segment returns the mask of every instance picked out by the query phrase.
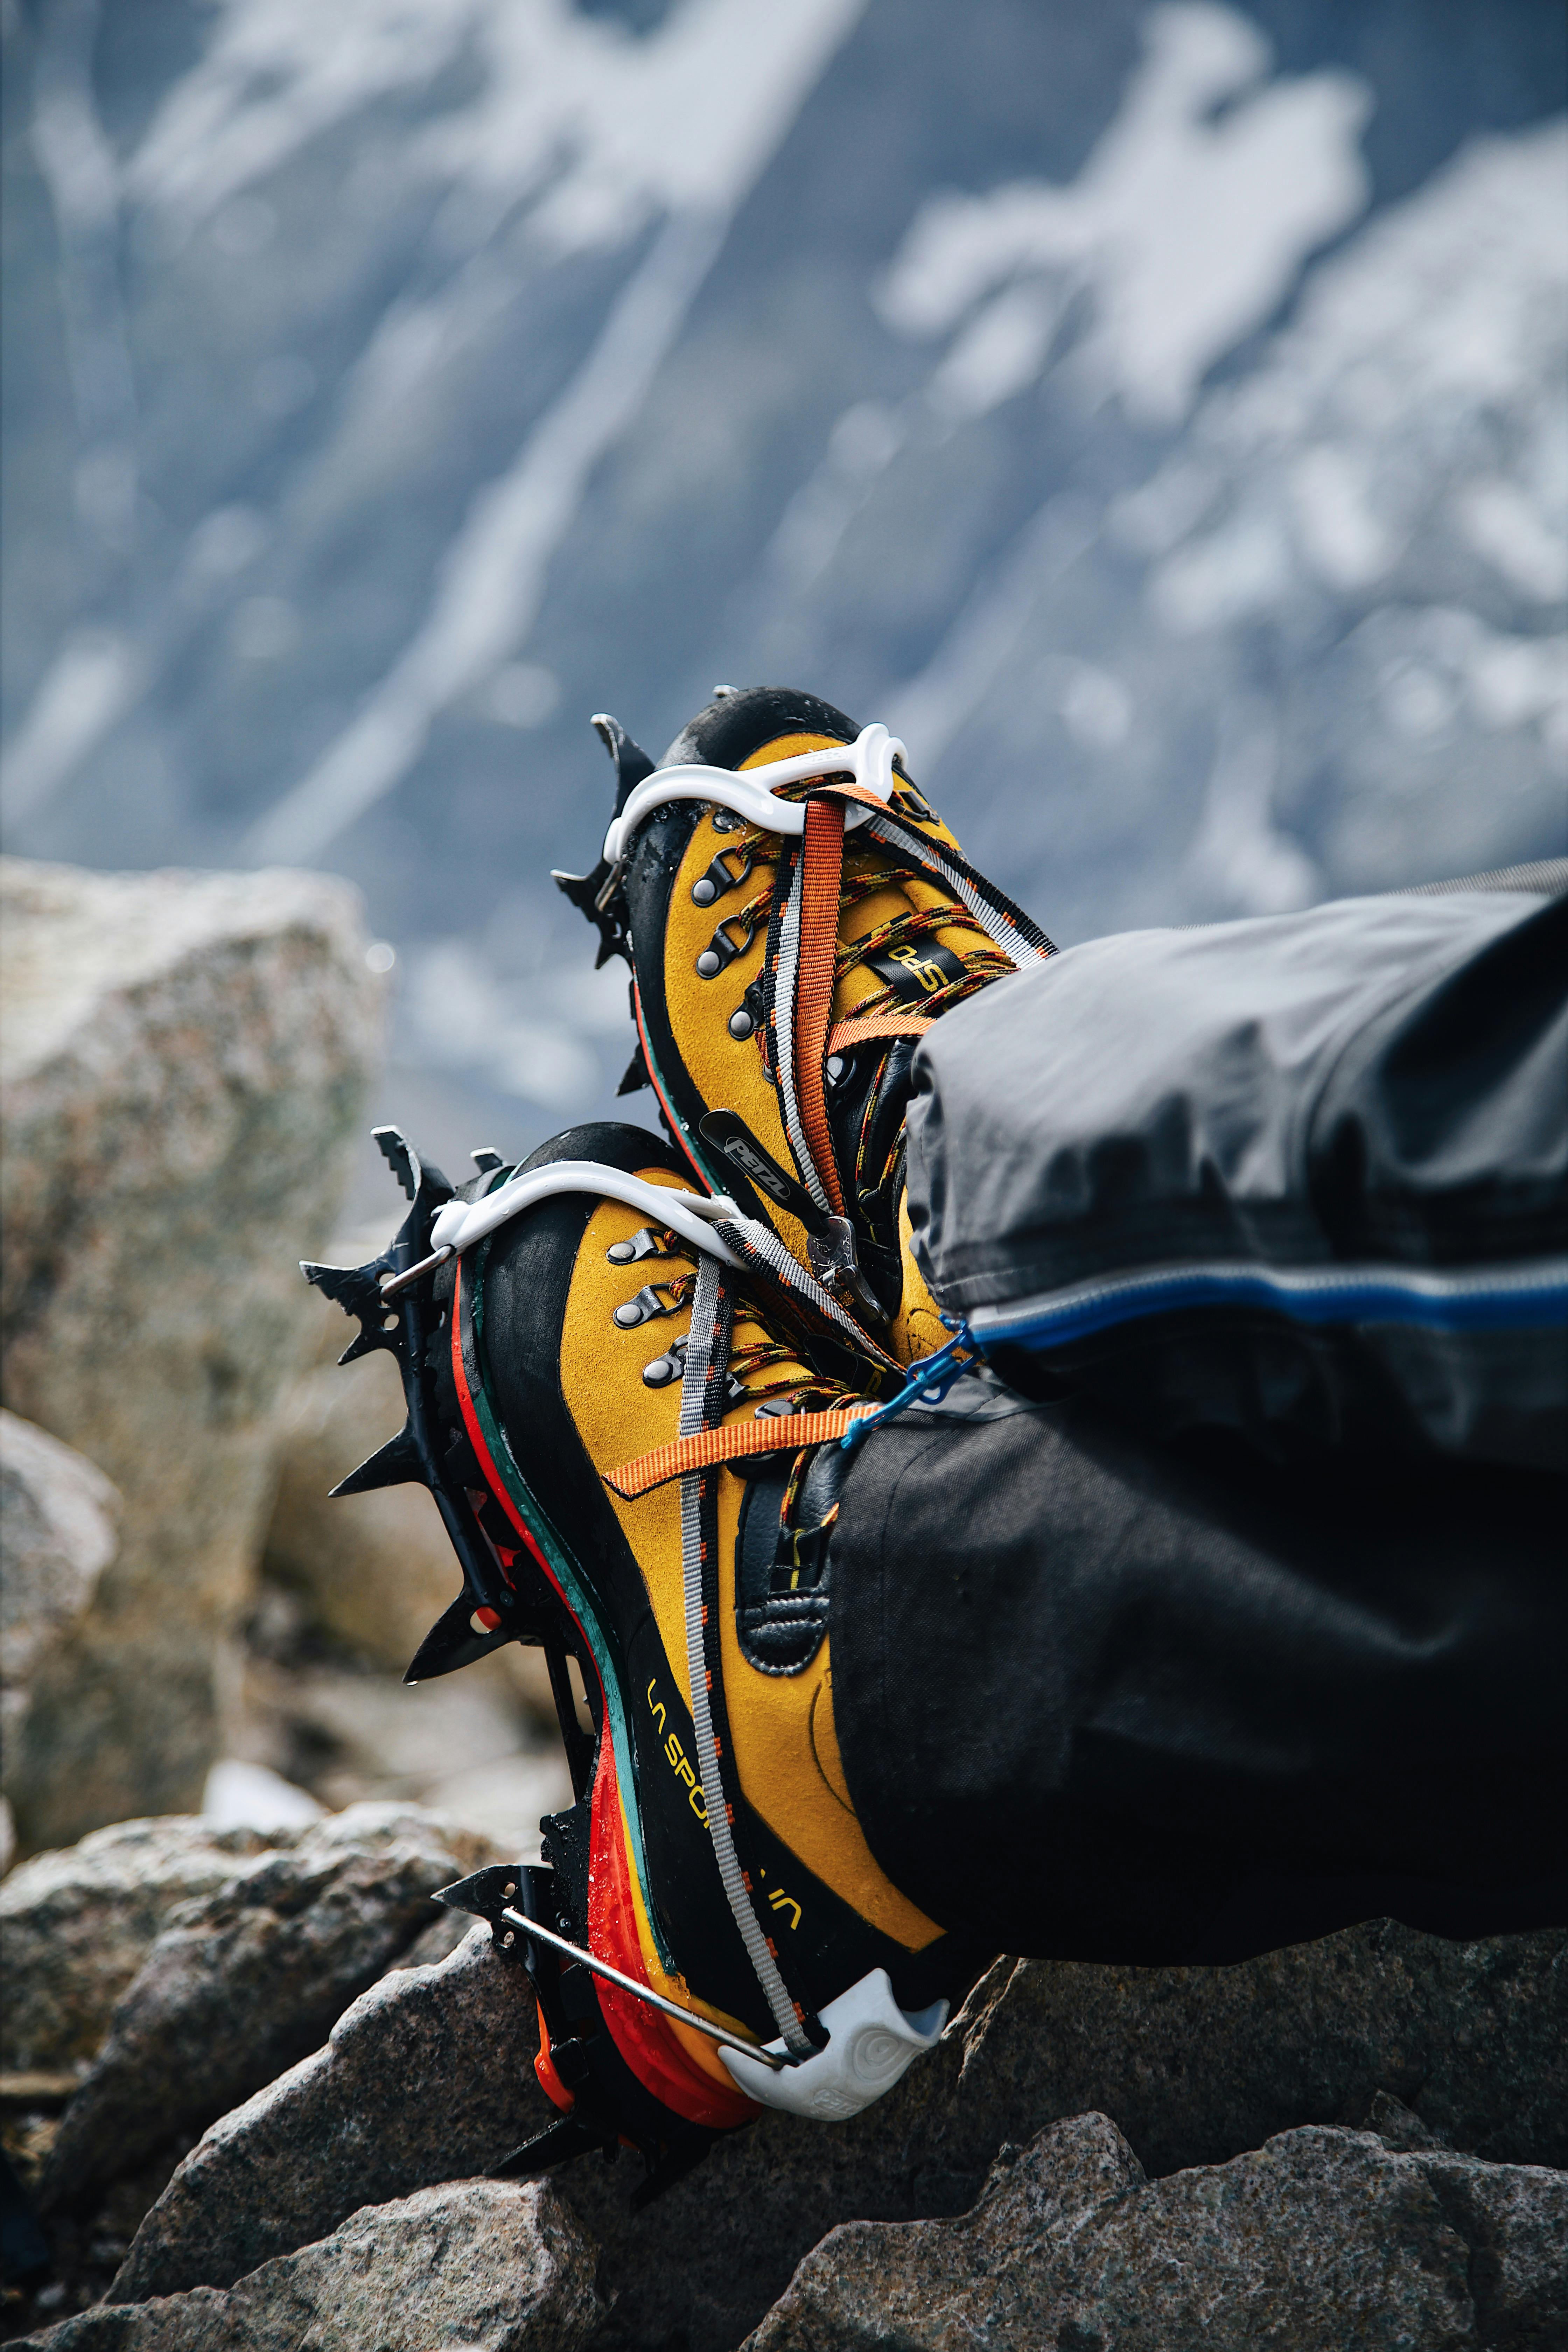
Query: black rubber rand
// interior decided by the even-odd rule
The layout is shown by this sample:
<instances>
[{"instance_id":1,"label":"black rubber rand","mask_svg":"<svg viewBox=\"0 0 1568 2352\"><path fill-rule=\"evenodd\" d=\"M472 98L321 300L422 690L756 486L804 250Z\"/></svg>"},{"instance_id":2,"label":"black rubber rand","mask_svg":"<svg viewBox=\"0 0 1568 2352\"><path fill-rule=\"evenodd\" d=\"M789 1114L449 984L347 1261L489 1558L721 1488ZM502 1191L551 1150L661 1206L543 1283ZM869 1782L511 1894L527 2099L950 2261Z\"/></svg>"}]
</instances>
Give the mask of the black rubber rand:
<instances>
[{"instance_id":1,"label":"black rubber rand","mask_svg":"<svg viewBox=\"0 0 1568 2352\"><path fill-rule=\"evenodd\" d=\"M483 1289L479 1369L531 1493L596 1603L600 1628L620 1684L630 1735L654 1907L668 1952L696 1993L770 2040L776 2032L721 1886L708 1831L669 1759L668 1740L694 1759L697 1743L635 1559L564 1402L559 1375L559 1340L569 1288L584 1229L601 1196L572 1193L540 1204L498 1230L474 1272ZM800 1927L768 1919L787 1981L806 2006L816 2008L879 1965L887 1969L903 2005L917 2008L946 1990L952 1963L946 1938L915 1956L867 1924L777 1839L736 1790L733 1794L733 1837L754 1885L784 1890L800 1908ZM638 1129L606 1123L571 1129L524 1162L530 1170L557 1160L593 1160L631 1171L658 1165L685 1173L668 1147Z\"/></svg>"}]
</instances>

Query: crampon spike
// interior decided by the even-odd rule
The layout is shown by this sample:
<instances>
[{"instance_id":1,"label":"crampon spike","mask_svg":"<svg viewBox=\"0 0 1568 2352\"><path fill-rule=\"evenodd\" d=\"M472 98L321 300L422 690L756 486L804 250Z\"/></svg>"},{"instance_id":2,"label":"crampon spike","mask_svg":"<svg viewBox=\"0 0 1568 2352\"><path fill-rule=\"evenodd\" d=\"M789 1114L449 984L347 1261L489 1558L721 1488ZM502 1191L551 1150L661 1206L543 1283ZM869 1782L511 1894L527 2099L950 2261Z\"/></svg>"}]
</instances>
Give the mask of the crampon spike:
<instances>
[{"instance_id":1,"label":"crampon spike","mask_svg":"<svg viewBox=\"0 0 1568 2352\"><path fill-rule=\"evenodd\" d=\"M652 1083L648 1071L643 1046L640 1039L616 1089L617 1097L625 1097L650 1087Z\"/></svg>"},{"instance_id":2,"label":"crampon spike","mask_svg":"<svg viewBox=\"0 0 1568 2352\"><path fill-rule=\"evenodd\" d=\"M428 1681L473 1663L516 1637L516 1629L470 1590L466 1590L431 1627L403 1678L408 1685Z\"/></svg>"},{"instance_id":3,"label":"crampon spike","mask_svg":"<svg viewBox=\"0 0 1568 2352\"><path fill-rule=\"evenodd\" d=\"M592 2126L574 2111L561 2116L491 2167L491 2178L530 2178L585 2154L602 2151L612 2162L618 2152L619 2137L607 2128Z\"/></svg>"},{"instance_id":4,"label":"crampon spike","mask_svg":"<svg viewBox=\"0 0 1568 2352\"><path fill-rule=\"evenodd\" d=\"M432 1305L424 1276L442 1262L443 1254L430 1252L430 1229L435 1215L455 1195L441 1171L422 1161L397 1128L385 1125L372 1133L412 1205L395 1238L379 1256L353 1268L300 1262L306 1279L360 1322L360 1332L339 1360L346 1364L383 1347L395 1355L409 1415L405 1427L331 1490L340 1498L406 1484L421 1484L431 1492L463 1571L464 1594L433 1631L410 1670L410 1679L422 1679L478 1657L507 1640L540 1641L545 1629L538 1607L515 1589L476 1517L470 1496L445 1457L447 1437L439 1425L427 1357Z\"/></svg>"},{"instance_id":5,"label":"crampon spike","mask_svg":"<svg viewBox=\"0 0 1568 2352\"><path fill-rule=\"evenodd\" d=\"M417 1154L395 1126L388 1125L372 1129L373 1139L390 1166L407 1199L412 1202L417 1197L424 1173Z\"/></svg>"},{"instance_id":6,"label":"crampon spike","mask_svg":"<svg viewBox=\"0 0 1568 2352\"><path fill-rule=\"evenodd\" d=\"M594 969L599 970L613 955L620 955L630 964L631 955L623 913L614 898L603 909L596 903L612 869L603 858L587 876L575 876L553 869L551 876L557 887L599 930L601 940Z\"/></svg>"},{"instance_id":7,"label":"crampon spike","mask_svg":"<svg viewBox=\"0 0 1568 2352\"><path fill-rule=\"evenodd\" d=\"M603 856L594 869L584 877L553 870L552 877L559 888L600 930L600 946L595 967L599 968L615 953L631 961L624 915L612 894L607 904L600 905L612 869ZM616 787L613 814L619 815L633 789L655 771L655 763L612 715L599 712L592 720L616 769Z\"/></svg>"},{"instance_id":8,"label":"crampon spike","mask_svg":"<svg viewBox=\"0 0 1568 2352\"><path fill-rule=\"evenodd\" d=\"M406 1484L429 1485L429 1480L410 1429L406 1426L331 1490L331 1498L348 1496Z\"/></svg>"},{"instance_id":9,"label":"crampon spike","mask_svg":"<svg viewBox=\"0 0 1568 2352\"><path fill-rule=\"evenodd\" d=\"M633 789L655 771L655 762L633 740L617 719L608 713L594 714L592 723L615 767L616 775L616 796L614 814L618 816Z\"/></svg>"}]
</instances>

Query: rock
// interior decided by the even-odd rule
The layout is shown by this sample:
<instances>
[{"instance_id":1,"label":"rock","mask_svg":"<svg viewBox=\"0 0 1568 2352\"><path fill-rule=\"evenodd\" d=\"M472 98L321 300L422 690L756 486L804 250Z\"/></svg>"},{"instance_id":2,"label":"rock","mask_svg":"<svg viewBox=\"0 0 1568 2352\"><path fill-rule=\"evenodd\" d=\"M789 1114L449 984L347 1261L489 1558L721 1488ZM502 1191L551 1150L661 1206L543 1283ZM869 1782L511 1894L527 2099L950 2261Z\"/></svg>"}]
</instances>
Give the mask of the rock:
<instances>
[{"instance_id":1,"label":"rock","mask_svg":"<svg viewBox=\"0 0 1568 2352\"><path fill-rule=\"evenodd\" d=\"M178 1906L113 2012L108 2038L67 2111L39 2181L39 2209L86 2206L104 2183L134 2168L180 2134L195 2132L320 2045L342 2011L431 1921L433 1892L493 1858L485 1844L413 1808L363 1805L315 1824L233 1868L221 1885Z\"/></svg>"},{"instance_id":2,"label":"rock","mask_svg":"<svg viewBox=\"0 0 1568 2352\"><path fill-rule=\"evenodd\" d=\"M577 2352L601 2312L594 2289L594 2247L549 2185L462 2180L357 2211L329 2237L263 2264L225 2293L206 2288L132 2305L100 2305L26 2340L37 2352L422 2352L447 2346L468 2352Z\"/></svg>"},{"instance_id":3,"label":"rock","mask_svg":"<svg viewBox=\"0 0 1568 2352\"><path fill-rule=\"evenodd\" d=\"M473 1924L470 1916L459 1911L439 1908L432 1920L388 1966L393 1971L434 1966L447 1958L467 1938Z\"/></svg>"},{"instance_id":4,"label":"rock","mask_svg":"<svg viewBox=\"0 0 1568 2352\"><path fill-rule=\"evenodd\" d=\"M1493 2165L1436 2150L1417 2157L1452 2228L1468 2248L1468 2280L1485 2345L1542 2352L1568 2342L1568 2174L1532 2168Z\"/></svg>"},{"instance_id":5,"label":"rock","mask_svg":"<svg viewBox=\"0 0 1568 2352\"><path fill-rule=\"evenodd\" d=\"M957 2216L975 2202L997 2148L1090 2107L1110 2113L1149 2172L1222 2162L1296 2125L1360 2122L1381 2087L1426 2131L1518 2164L1551 2159L1563 2132L1562 1970L1568 1937L1553 1932L1455 1947L1381 1921L1230 1969L1155 1970L1001 1962L977 1988L941 2045L874 2108L841 2126L814 2126L774 2114L719 2147L700 2169L638 2216L626 2209L640 2166L580 2163L554 2176L563 2196L602 2247L601 2284L617 2297L603 2343L631 2347L685 2339L691 2352L729 2352L784 2292L798 2262L838 2222ZM489 1952L479 1928L451 1962L381 1983L339 2022L331 2052L311 2060L210 2130L147 2216L115 2291L131 2296L228 2281L257 2263L328 2230L356 2205L407 2192L447 2173L479 2169L550 2117L529 2069L536 2035L526 1980ZM444 2126L387 2084L438 2084Z\"/></svg>"},{"instance_id":6,"label":"rock","mask_svg":"<svg viewBox=\"0 0 1568 2352\"><path fill-rule=\"evenodd\" d=\"M216 1830L198 1818L170 1817L123 1822L94 1832L71 1848L37 1854L16 1868L0 1886L0 1953L8 1995L0 2011L0 2064L6 2073L65 2069L93 2057L105 2033L113 2007L133 1980L174 1906L223 1886L248 1859L296 1833L263 1833L252 1828Z\"/></svg>"},{"instance_id":7,"label":"rock","mask_svg":"<svg viewBox=\"0 0 1568 2352\"><path fill-rule=\"evenodd\" d=\"M247 1654L242 1684L245 1750L302 1781L331 1809L374 1798L407 1797L498 1839L511 1859L538 1855L540 1816L572 1802L569 1777L558 1732L552 1724L547 1736L520 1699L503 1671L488 1676L471 1668L409 1688L400 1678L311 1655L302 1647L291 1657Z\"/></svg>"},{"instance_id":8,"label":"rock","mask_svg":"<svg viewBox=\"0 0 1568 2352\"><path fill-rule=\"evenodd\" d=\"M794 2265L839 2221L958 2215L973 2205L1001 2143L1026 2143L1056 2120L1093 2109L1111 2116L1150 2175L1223 2161L1300 2124L1360 2123L1380 2087L1401 2098L1424 2129L1485 2156L1518 2164L1562 2164L1568 2128L1568 2059L1563 2030L1568 1937L1559 1930L1455 1946L1383 1920L1226 1969L1157 1969L1005 1960L989 1972L940 2044L878 2105L843 2126L815 2129L773 2115L715 2150L703 2168L640 2217L628 2216L618 2174L583 2165L559 2176L562 2192L602 2244L601 2285L618 2295L605 2342L636 2347L688 2330L690 2352L729 2352L784 2288Z\"/></svg>"},{"instance_id":9,"label":"rock","mask_svg":"<svg viewBox=\"0 0 1568 2352\"><path fill-rule=\"evenodd\" d=\"M112 1485L84 1457L12 1412L0 1410L0 1775L19 1740L32 1678L41 1662L89 1608L102 1571L115 1556L121 1498Z\"/></svg>"},{"instance_id":10,"label":"rock","mask_svg":"<svg viewBox=\"0 0 1568 2352\"><path fill-rule=\"evenodd\" d=\"M1444 2138L1423 2123L1421 2118L1394 2096L1379 2089L1371 2101L1364 2127L1375 2131L1387 2146L1399 2150L1435 2149L1447 2146Z\"/></svg>"},{"instance_id":11,"label":"rock","mask_svg":"<svg viewBox=\"0 0 1568 2352\"><path fill-rule=\"evenodd\" d=\"M392 1358L380 1352L345 1369L331 1360L306 1372L291 1391L280 1424L278 1484L263 1555L263 1575L302 1600L311 1627L357 1656L399 1676L460 1587L460 1572L432 1496L411 1485L331 1501L331 1489L401 1427L405 1413L400 1380ZM513 1643L464 1674L464 1685L521 1696L534 1715L554 1733L554 1709L542 1652ZM357 1328L322 1301L321 1343L335 1360ZM384 1245L404 1205L390 1185L385 1230L358 1238L351 1254L356 1260Z\"/></svg>"},{"instance_id":12,"label":"rock","mask_svg":"<svg viewBox=\"0 0 1568 2352\"><path fill-rule=\"evenodd\" d=\"M488 1928L477 1924L461 1947L439 1966L393 1972L370 1988L339 2020L327 2044L213 2126L185 2158L145 2219L109 2293L110 2302L136 2302L204 2284L221 2286L337 2229L359 2207L486 2171L553 2115L531 2067L537 2041L531 1990L524 1971L491 1951Z\"/></svg>"},{"instance_id":13,"label":"rock","mask_svg":"<svg viewBox=\"0 0 1568 2352\"><path fill-rule=\"evenodd\" d=\"M123 1496L118 1557L102 1571L92 1609L41 1667L8 1778L23 1848L61 1843L131 1813L191 1811L218 1745L215 1666L244 1605L268 1494L274 1408L310 1349L321 1312L296 1270L331 1231L350 1140L378 1044L380 984L367 968L356 899L343 885L304 874L104 876L10 860L0 866L0 942L7 1002L0 1082L6 1149L0 1181L4 1401L97 1465Z\"/></svg>"},{"instance_id":14,"label":"rock","mask_svg":"<svg viewBox=\"0 0 1568 2352\"><path fill-rule=\"evenodd\" d=\"M402 1427L405 1413L398 1370L389 1355L376 1354L350 1368L313 1368L293 1385L280 1423L278 1486L265 1540L264 1573L306 1600L311 1622L346 1649L400 1676L437 1617L448 1607L462 1580L452 1548L431 1495L416 1486L389 1488L350 1498L329 1500L330 1489ZM322 1301L317 1309L335 1357L358 1329L337 1307ZM406 1205L389 1182L386 1228L374 1245L384 1246Z\"/></svg>"},{"instance_id":15,"label":"rock","mask_svg":"<svg viewBox=\"0 0 1568 2352\"><path fill-rule=\"evenodd\" d=\"M1428 2129L1471 2152L1501 2161L1568 2165L1568 1934L1560 1929L1458 1944L1379 1920L1227 1968L1162 1969L1020 1963L965 2037L963 2102L1005 2119L1005 2136L1023 2141L1051 2117L1093 2108L1112 2116L1152 2175L1223 2159L1296 2123L1360 2121L1379 2088L1402 2098Z\"/></svg>"},{"instance_id":16,"label":"rock","mask_svg":"<svg viewBox=\"0 0 1568 2352\"><path fill-rule=\"evenodd\" d=\"M960 2332L981 2280L1003 2278L1018 2264L1042 2263L1054 2239L1072 2233L1090 2215L1144 2184L1144 2172L1121 2134L1105 2116L1089 2113L1053 2125L1025 2149L1005 2146L973 2211L954 2221L894 2223L850 2221L836 2229L802 2262L785 2293L747 2342L749 2347L827 2352L831 2345L924 2347Z\"/></svg>"},{"instance_id":17,"label":"rock","mask_svg":"<svg viewBox=\"0 0 1568 2352\"><path fill-rule=\"evenodd\" d=\"M1157 2352L1199 2343L1209 2352L1249 2352L1262 2341L1282 2352L1342 2352L1342 2347L1419 2346L1426 2352L1475 2352L1493 2345L1552 2344L1568 2326L1568 2174L1441 2154L1394 2152L1376 2136L1317 2126L1289 2132L1223 2166L1183 2170L1152 2184L1110 2119L1090 2114L1055 2125L999 2159L973 2211L958 2221L895 2224L855 2222L836 2230L802 2263L787 2292L748 2341L748 2352L962 2352L980 2343L997 2352L1031 2352L1047 2344L1078 2352Z\"/></svg>"}]
</instances>

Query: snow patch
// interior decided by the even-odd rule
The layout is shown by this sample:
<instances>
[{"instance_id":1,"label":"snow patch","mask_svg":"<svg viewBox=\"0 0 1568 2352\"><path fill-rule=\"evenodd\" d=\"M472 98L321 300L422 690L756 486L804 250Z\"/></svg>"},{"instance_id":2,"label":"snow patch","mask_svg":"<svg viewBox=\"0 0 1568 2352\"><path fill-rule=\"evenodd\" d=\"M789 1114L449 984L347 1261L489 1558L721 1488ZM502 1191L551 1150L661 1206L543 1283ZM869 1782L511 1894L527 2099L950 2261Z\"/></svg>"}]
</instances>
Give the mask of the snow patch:
<instances>
[{"instance_id":1,"label":"snow patch","mask_svg":"<svg viewBox=\"0 0 1568 2352\"><path fill-rule=\"evenodd\" d=\"M1455 504L1459 528L1469 544L1495 568L1510 588L1528 600L1558 604L1568 597L1568 536L1553 529L1517 483L1497 477L1474 481L1457 495Z\"/></svg>"},{"instance_id":2,"label":"snow patch","mask_svg":"<svg viewBox=\"0 0 1568 2352\"><path fill-rule=\"evenodd\" d=\"M1279 767L1278 731L1272 718L1260 709L1226 713L1198 825L1187 856L1187 879L1200 899L1215 900L1226 914L1246 916L1282 913L1310 905L1320 893L1319 870L1302 847L1277 826L1271 811Z\"/></svg>"},{"instance_id":3,"label":"snow patch","mask_svg":"<svg viewBox=\"0 0 1568 2352\"><path fill-rule=\"evenodd\" d=\"M1159 556L1149 589L1156 614L1176 634L1219 629L1290 604L1313 585L1347 596L1394 583L1408 557L1410 593L1418 599L1432 548L1459 534L1518 597L1540 604L1568 594L1568 425L1559 322L1568 283L1568 251L1557 231L1568 156L1568 126L1560 120L1526 134L1480 141L1309 277L1294 322L1273 341L1255 373L1208 396L1194 416L1186 449L1120 508L1120 530ZM1191 495L1194 471L1215 488L1200 505Z\"/></svg>"},{"instance_id":4,"label":"snow patch","mask_svg":"<svg viewBox=\"0 0 1568 2352\"><path fill-rule=\"evenodd\" d=\"M247 1827L263 1830L305 1826L326 1817L326 1809L308 1792L266 1767L232 1757L214 1763L206 1776L200 1816L215 1830Z\"/></svg>"},{"instance_id":5,"label":"snow patch","mask_svg":"<svg viewBox=\"0 0 1568 2352\"><path fill-rule=\"evenodd\" d=\"M864 0L798 0L789 10L758 11L746 0L689 0L644 41L547 0L523 2L483 16L479 43L491 68L480 99L424 136L426 163L512 199L537 194L528 234L556 255L625 242L660 212L665 223L616 299L578 373L531 432L510 470L479 490L444 559L426 620L346 728L247 836L247 850L260 862L310 863L391 789L418 759L437 714L491 678L523 649L544 597L550 563L573 525L594 470L637 418L724 240L733 211L766 164L821 70L858 15ZM434 310L399 322L416 370L439 347L441 320ZM264 19L283 0L234 0ZM388 0L359 0L371 16Z\"/></svg>"},{"instance_id":6,"label":"snow patch","mask_svg":"<svg viewBox=\"0 0 1568 2352\"><path fill-rule=\"evenodd\" d=\"M510 971L468 941L453 939L427 941L406 951L409 978L402 1015L423 1058L436 1066L469 1071L504 1093L527 1100L552 1117L571 1116L595 1099L605 1077L594 1043L596 1037L624 1039L626 1024L625 985L612 971L592 972L581 950L539 958L525 969Z\"/></svg>"},{"instance_id":7,"label":"snow patch","mask_svg":"<svg viewBox=\"0 0 1568 2352\"><path fill-rule=\"evenodd\" d=\"M960 330L931 384L932 401L950 416L979 416L1039 377L1066 304L1081 289L1092 297L1093 322L1073 362L1097 390L1116 394L1138 421L1166 427L1181 423L1209 368L1279 306L1310 253L1352 221L1367 204L1371 184L1357 145L1373 98L1361 77L1336 71L1268 83L1273 53L1258 29L1232 9L1214 5L1164 5L1146 18L1144 58L1079 178L1067 188L1024 181L981 196L942 195L924 205L876 293L882 318L899 333L924 339Z\"/></svg>"},{"instance_id":8,"label":"snow patch","mask_svg":"<svg viewBox=\"0 0 1568 2352\"><path fill-rule=\"evenodd\" d=\"M37 688L26 718L7 749L0 773L0 811L8 825L41 805L132 706L142 691L142 670L132 645L119 633L100 629L81 629L64 641Z\"/></svg>"},{"instance_id":9,"label":"snow patch","mask_svg":"<svg viewBox=\"0 0 1568 2352\"><path fill-rule=\"evenodd\" d=\"M651 34L636 38L617 21L582 14L562 0L222 0L204 57L168 95L124 173L132 198L197 219L233 206L232 200L340 121L400 91L424 89L443 68L468 56L481 68L479 91L414 137L406 160L495 216L520 202L533 202L532 233L560 253L622 245L662 213L731 210L752 184L826 62L861 12L865 0L794 0L788 8L758 8L752 0L683 0Z\"/></svg>"}]
</instances>

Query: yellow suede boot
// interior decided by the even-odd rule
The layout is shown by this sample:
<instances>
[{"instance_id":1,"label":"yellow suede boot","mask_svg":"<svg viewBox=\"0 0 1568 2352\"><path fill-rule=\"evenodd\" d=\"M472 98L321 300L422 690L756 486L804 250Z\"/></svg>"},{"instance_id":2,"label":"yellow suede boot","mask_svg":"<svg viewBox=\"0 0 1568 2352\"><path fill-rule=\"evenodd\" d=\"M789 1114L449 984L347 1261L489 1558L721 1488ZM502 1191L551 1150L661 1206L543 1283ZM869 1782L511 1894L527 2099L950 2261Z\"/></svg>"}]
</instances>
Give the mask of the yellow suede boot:
<instances>
[{"instance_id":1,"label":"yellow suede boot","mask_svg":"<svg viewBox=\"0 0 1568 2352\"><path fill-rule=\"evenodd\" d=\"M1044 960L1052 945L1024 913L967 865L952 836L908 778L900 743L877 726L861 730L816 698L779 689L727 690L688 725L657 770L610 719L597 721L617 766L617 804L599 866L591 876L556 879L601 927L605 953L624 952L632 966L639 1047L627 1084L651 1083L676 1143L706 1186L729 1191L783 1239L901 1363L926 1353L932 1302L900 1237L906 1113L914 1049L932 1021L991 981Z\"/></svg>"},{"instance_id":2,"label":"yellow suede boot","mask_svg":"<svg viewBox=\"0 0 1568 2352\"><path fill-rule=\"evenodd\" d=\"M660 2186L769 2103L824 2119L852 2113L887 2087L936 2035L975 1958L891 1884L865 1843L838 1757L828 1631L832 1530L852 1456L842 1442L899 1377L885 1350L859 1359L854 1319L732 1200L693 1195L676 1155L637 1129L600 1124L571 1131L514 1171L497 1165L458 1195L423 1171L409 1227L380 1268L313 1271L387 1345L392 1303L405 1319L410 1428L344 1486L375 1485L383 1460L434 1485L464 1564L465 1590L416 1658L410 1678L445 1670L513 1635L545 1643L579 1801L545 1826L548 1867L480 1873L447 1898L492 1920L500 1942L530 1960L542 2008L540 2077L563 2117L514 2167L531 2170L585 2148L634 2141ZM564 1661L575 1658L587 1694L591 1732L572 1713Z\"/></svg>"}]
</instances>

